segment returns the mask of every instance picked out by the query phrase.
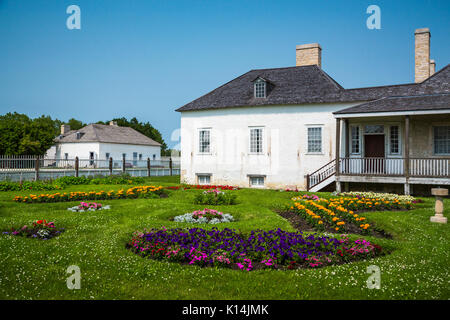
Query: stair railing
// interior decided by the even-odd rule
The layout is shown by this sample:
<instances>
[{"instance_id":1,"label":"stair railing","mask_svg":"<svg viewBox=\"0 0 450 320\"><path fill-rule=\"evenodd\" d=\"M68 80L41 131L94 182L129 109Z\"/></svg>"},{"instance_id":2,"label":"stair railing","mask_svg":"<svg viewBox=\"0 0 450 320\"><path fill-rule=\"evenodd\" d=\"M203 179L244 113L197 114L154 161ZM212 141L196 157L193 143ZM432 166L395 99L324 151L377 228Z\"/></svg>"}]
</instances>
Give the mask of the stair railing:
<instances>
[{"instance_id":1,"label":"stair railing","mask_svg":"<svg viewBox=\"0 0 450 320\"><path fill-rule=\"evenodd\" d=\"M319 184L335 174L336 172L336 161L335 159L331 160L331 161L312 173L311 174L307 174L306 179L307 177L307 191L311 190L313 187Z\"/></svg>"}]
</instances>

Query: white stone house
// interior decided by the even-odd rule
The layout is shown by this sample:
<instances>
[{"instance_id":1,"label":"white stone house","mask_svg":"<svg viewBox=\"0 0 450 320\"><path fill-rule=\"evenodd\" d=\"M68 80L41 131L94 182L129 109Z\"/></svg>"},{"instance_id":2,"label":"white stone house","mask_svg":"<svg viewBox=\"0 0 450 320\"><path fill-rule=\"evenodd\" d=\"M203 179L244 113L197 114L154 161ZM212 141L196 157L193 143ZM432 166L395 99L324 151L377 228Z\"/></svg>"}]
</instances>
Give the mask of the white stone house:
<instances>
[{"instance_id":1,"label":"white stone house","mask_svg":"<svg viewBox=\"0 0 450 320\"><path fill-rule=\"evenodd\" d=\"M90 124L78 130L71 130L68 125L61 125L61 134L55 138L55 145L50 148L47 152L45 158L49 160L47 163L54 159L59 161L72 160L77 156L80 160L80 167L108 167L108 162L109 158L113 159L114 167L121 167L124 155L125 157L126 165L130 167L146 166L147 157L153 160L161 160L161 144L129 127L120 127L115 122L111 121L109 125L95 124Z\"/></svg>"},{"instance_id":2,"label":"white stone house","mask_svg":"<svg viewBox=\"0 0 450 320\"><path fill-rule=\"evenodd\" d=\"M227 184L244 187L293 188L316 191L335 183L337 190L357 184L403 184L405 193L410 193L410 185L450 184L450 64L435 74L434 61L429 59L430 34L428 29L418 29L415 33L415 83L351 89L345 89L321 69L321 47L317 44L296 46L296 67L252 70L197 99L177 109L181 114L181 180L186 183Z\"/></svg>"}]
</instances>

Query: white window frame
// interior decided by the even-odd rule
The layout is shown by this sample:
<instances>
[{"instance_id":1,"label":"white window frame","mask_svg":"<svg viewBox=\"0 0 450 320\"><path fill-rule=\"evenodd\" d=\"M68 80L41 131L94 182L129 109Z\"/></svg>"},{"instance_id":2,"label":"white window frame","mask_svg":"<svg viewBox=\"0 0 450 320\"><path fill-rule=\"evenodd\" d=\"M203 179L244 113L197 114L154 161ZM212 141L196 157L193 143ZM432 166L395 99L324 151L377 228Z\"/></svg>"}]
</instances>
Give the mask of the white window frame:
<instances>
[{"instance_id":1,"label":"white window frame","mask_svg":"<svg viewBox=\"0 0 450 320\"><path fill-rule=\"evenodd\" d=\"M267 178L263 175L249 175L249 186L253 188L264 188L265 186L265 178ZM261 183L251 183L256 180L262 181L262 185Z\"/></svg>"},{"instance_id":2,"label":"white window frame","mask_svg":"<svg viewBox=\"0 0 450 320\"><path fill-rule=\"evenodd\" d=\"M402 133L402 128L400 124L392 123L394 124L388 124L388 154L391 155L397 155L397 156L402 154L402 136L401 131ZM397 127L398 129L398 138L397 136L398 142L398 152L392 152L391 147L391 131L392 127Z\"/></svg>"},{"instance_id":3,"label":"white window frame","mask_svg":"<svg viewBox=\"0 0 450 320\"><path fill-rule=\"evenodd\" d=\"M265 131L263 126L252 126L250 127L249 128L249 132L248 139L249 145L248 150L249 154L256 155L260 155L264 154L265 146L264 147L265 139ZM261 139L260 143L261 145L261 149L258 153L258 151L252 151L252 130L261 130Z\"/></svg>"},{"instance_id":4,"label":"white window frame","mask_svg":"<svg viewBox=\"0 0 450 320\"><path fill-rule=\"evenodd\" d=\"M306 125L306 154L311 155L322 155L324 154L323 143L323 131L324 125L322 124L319 124L315 125ZM309 129L320 129L320 151L310 151L309 148Z\"/></svg>"},{"instance_id":5,"label":"white window frame","mask_svg":"<svg viewBox=\"0 0 450 320\"><path fill-rule=\"evenodd\" d=\"M349 149L351 155L361 155L362 149L361 136L362 131L360 126L358 125L350 125L349 128L349 145L350 151ZM353 128L359 129L358 130L358 152L353 152L353 140L354 142L353 135Z\"/></svg>"},{"instance_id":6,"label":"white window frame","mask_svg":"<svg viewBox=\"0 0 450 320\"><path fill-rule=\"evenodd\" d=\"M197 146L198 154L204 155L208 155L211 154L212 144L212 139L211 128L199 128L197 132L197 142L198 148ZM201 136L201 132L208 132L209 140L209 150L207 151L202 151L201 148L201 139L200 141Z\"/></svg>"},{"instance_id":7,"label":"white window frame","mask_svg":"<svg viewBox=\"0 0 450 320\"><path fill-rule=\"evenodd\" d=\"M105 155L106 160L109 160L110 156L110 153L108 152L106 152Z\"/></svg>"},{"instance_id":8,"label":"white window frame","mask_svg":"<svg viewBox=\"0 0 450 320\"><path fill-rule=\"evenodd\" d=\"M440 125L440 124L438 125L432 125L431 135L432 141L432 148L433 148L432 152L433 152L432 154L436 156L446 156L450 155L450 153L436 153L435 136L435 128L440 127L450 127L450 124L444 124Z\"/></svg>"},{"instance_id":9,"label":"white window frame","mask_svg":"<svg viewBox=\"0 0 450 320\"><path fill-rule=\"evenodd\" d=\"M196 173L197 179L197 184L202 185L211 185L211 180L212 174L204 174L198 173L197 175ZM206 183L202 182L201 178L202 179L205 178L206 178L210 181Z\"/></svg>"},{"instance_id":10,"label":"white window frame","mask_svg":"<svg viewBox=\"0 0 450 320\"><path fill-rule=\"evenodd\" d=\"M254 83L254 97L257 98L266 98L267 94L267 85L265 81L261 79L257 79ZM261 93L262 91L263 95L264 96L259 96L258 93Z\"/></svg>"}]
</instances>

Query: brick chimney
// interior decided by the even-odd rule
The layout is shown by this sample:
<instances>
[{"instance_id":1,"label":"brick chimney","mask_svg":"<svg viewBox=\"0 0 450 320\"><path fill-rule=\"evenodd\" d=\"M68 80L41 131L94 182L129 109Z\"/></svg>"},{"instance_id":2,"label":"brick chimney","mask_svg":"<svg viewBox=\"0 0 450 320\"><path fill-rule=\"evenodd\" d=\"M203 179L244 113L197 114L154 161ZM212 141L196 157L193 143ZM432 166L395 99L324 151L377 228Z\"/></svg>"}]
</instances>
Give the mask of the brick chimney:
<instances>
[{"instance_id":1,"label":"brick chimney","mask_svg":"<svg viewBox=\"0 0 450 320\"><path fill-rule=\"evenodd\" d=\"M433 60L430 60L430 76L432 76L435 72L436 65L435 60L431 59Z\"/></svg>"},{"instance_id":2,"label":"brick chimney","mask_svg":"<svg viewBox=\"0 0 450 320\"><path fill-rule=\"evenodd\" d=\"M111 126L118 126L117 123L117 121L110 121L109 124Z\"/></svg>"},{"instance_id":3,"label":"brick chimney","mask_svg":"<svg viewBox=\"0 0 450 320\"><path fill-rule=\"evenodd\" d=\"M415 29L415 82L418 83L423 81L430 77L430 69L431 71L430 62L430 40L431 36L428 28Z\"/></svg>"},{"instance_id":4,"label":"brick chimney","mask_svg":"<svg viewBox=\"0 0 450 320\"><path fill-rule=\"evenodd\" d=\"M296 66L300 66L317 65L321 68L321 46L317 43L313 43L311 44L297 45L296 48Z\"/></svg>"},{"instance_id":5,"label":"brick chimney","mask_svg":"<svg viewBox=\"0 0 450 320\"><path fill-rule=\"evenodd\" d=\"M63 135L70 131L70 125L66 124L62 124L61 127L61 135Z\"/></svg>"}]
</instances>

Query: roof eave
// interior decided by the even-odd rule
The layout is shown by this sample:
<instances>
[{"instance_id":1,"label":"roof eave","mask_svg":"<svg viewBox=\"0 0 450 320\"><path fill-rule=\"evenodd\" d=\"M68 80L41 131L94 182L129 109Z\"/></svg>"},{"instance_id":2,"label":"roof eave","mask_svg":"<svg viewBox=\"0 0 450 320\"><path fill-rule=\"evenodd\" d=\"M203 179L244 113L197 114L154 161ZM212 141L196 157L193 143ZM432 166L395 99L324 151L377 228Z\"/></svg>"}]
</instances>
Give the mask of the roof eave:
<instances>
[{"instance_id":1,"label":"roof eave","mask_svg":"<svg viewBox=\"0 0 450 320\"><path fill-rule=\"evenodd\" d=\"M450 114L450 108L448 109L422 110L413 110L395 111L365 112L343 113L336 113L338 112L333 113L334 117L338 119L339 118L354 118L373 117L394 116L417 115L422 115L445 114Z\"/></svg>"}]
</instances>

